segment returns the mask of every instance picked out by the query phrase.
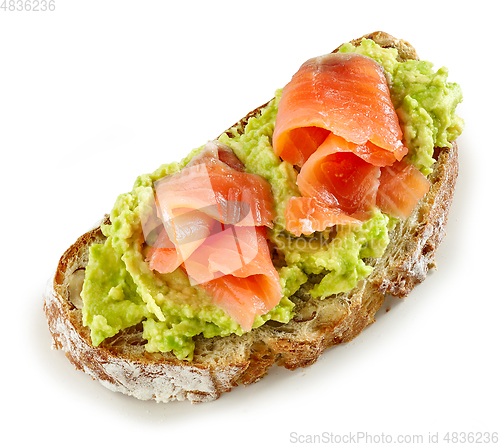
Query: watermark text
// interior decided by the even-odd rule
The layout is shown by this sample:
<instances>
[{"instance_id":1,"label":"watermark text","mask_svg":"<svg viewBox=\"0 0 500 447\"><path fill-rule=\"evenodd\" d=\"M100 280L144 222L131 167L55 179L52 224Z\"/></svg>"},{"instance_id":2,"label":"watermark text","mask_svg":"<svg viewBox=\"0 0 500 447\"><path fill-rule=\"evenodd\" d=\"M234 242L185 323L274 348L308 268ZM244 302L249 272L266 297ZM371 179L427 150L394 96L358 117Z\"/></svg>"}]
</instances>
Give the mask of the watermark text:
<instances>
[{"instance_id":1,"label":"watermark text","mask_svg":"<svg viewBox=\"0 0 500 447\"><path fill-rule=\"evenodd\" d=\"M371 433L363 431L352 432L341 434L326 431L319 433L307 433L291 432L289 436L289 442L292 444L317 444L344 445L348 444L375 445L379 444L408 445L425 445L434 444L438 445L468 444L490 444L494 445L499 443L499 436L498 432L479 431L475 432L431 432L424 434L388 434L383 432L379 433Z\"/></svg>"}]
</instances>

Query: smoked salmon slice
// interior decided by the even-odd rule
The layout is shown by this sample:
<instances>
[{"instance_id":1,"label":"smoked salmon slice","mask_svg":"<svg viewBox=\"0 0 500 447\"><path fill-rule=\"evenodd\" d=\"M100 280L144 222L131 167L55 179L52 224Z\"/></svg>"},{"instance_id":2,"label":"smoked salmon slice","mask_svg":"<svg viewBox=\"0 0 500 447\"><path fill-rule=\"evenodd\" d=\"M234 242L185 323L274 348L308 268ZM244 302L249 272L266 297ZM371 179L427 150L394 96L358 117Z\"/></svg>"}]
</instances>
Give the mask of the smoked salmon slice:
<instances>
[{"instance_id":1,"label":"smoked salmon slice","mask_svg":"<svg viewBox=\"0 0 500 447\"><path fill-rule=\"evenodd\" d=\"M307 60L293 77L290 83L285 86L279 105L275 129L273 136L273 146L277 155L295 165L302 166L321 144L331 132L350 142L361 146L370 141L374 150L365 154L366 161L380 165L387 165L401 159L408 152L402 141L402 133L396 112L390 98L390 93L383 70L380 65L371 58L354 53L334 53Z\"/></svg>"},{"instance_id":2,"label":"smoked salmon slice","mask_svg":"<svg viewBox=\"0 0 500 447\"><path fill-rule=\"evenodd\" d=\"M383 211L398 217L408 216L429 188L429 182L418 170L405 162L401 161L408 151L402 141L402 133L397 115L391 100L389 88L382 67L371 58L354 53L334 53L307 60L293 77L291 81L284 89L279 105L273 139L273 146L277 156L301 168L296 181L302 197L290 198L285 214L286 229L296 236L324 230L330 225L360 222L368 219L377 205Z\"/></svg>"},{"instance_id":3,"label":"smoked salmon slice","mask_svg":"<svg viewBox=\"0 0 500 447\"><path fill-rule=\"evenodd\" d=\"M200 154L180 172L166 177L155 184L157 202L161 211L164 222L173 218L172 210L180 208L187 208L201 210L220 222L237 225L252 225L273 227L274 205L270 184L263 178L257 175L235 170L217 158L213 157L211 152Z\"/></svg>"},{"instance_id":4,"label":"smoked salmon slice","mask_svg":"<svg viewBox=\"0 0 500 447\"><path fill-rule=\"evenodd\" d=\"M239 277L245 277L258 274L267 274L271 272L276 272L271 260L264 227L242 227L230 226L221 231L209 236L204 242L185 262L185 267L194 283L202 284L218 277L229 274Z\"/></svg>"},{"instance_id":5,"label":"smoked salmon slice","mask_svg":"<svg viewBox=\"0 0 500 447\"><path fill-rule=\"evenodd\" d=\"M302 195L308 197L316 197L324 206L341 208L347 215L357 216L363 216L370 212L376 204L376 197L379 184L380 168L363 160L354 153L357 146L331 133L316 152L312 154L303 166L297 178L297 184Z\"/></svg>"},{"instance_id":6,"label":"smoked salmon slice","mask_svg":"<svg viewBox=\"0 0 500 447\"><path fill-rule=\"evenodd\" d=\"M275 307L281 300L281 288L278 274L272 262L265 233L265 227L233 227L237 232L237 239L238 251L227 247L227 242L232 243L231 237L224 237L226 244L204 244L188 262L192 259L199 262L199 267L202 271L210 273L215 279L202 282L198 285L205 290L212 296L214 304L220 307L239 324L243 330L249 331L252 327L256 316L265 314ZM217 270L222 274L227 267L229 258L232 266L242 265L227 275L217 275ZM249 260L243 258L253 256L253 259ZM190 272L194 270L191 265ZM206 279L202 275L200 279Z\"/></svg>"},{"instance_id":7,"label":"smoked salmon slice","mask_svg":"<svg viewBox=\"0 0 500 447\"><path fill-rule=\"evenodd\" d=\"M167 176L155 184L156 204L164 227L146 257L150 268L161 273L169 273L180 267L186 272L192 285L198 285L209 293L215 305L220 307L247 331L251 329L256 316L266 313L276 306L281 299L281 287L278 274L272 262L267 242L265 226L273 227L274 203L270 187L266 180L259 176L244 172L243 166L230 148L217 142L209 144L178 173Z\"/></svg>"},{"instance_id":8,"label":"smoked salmon slice","mask_svg":"<svg viewBox=\"0 0 500 447\"><path fill-rule=\"evenodd\" d=\"M380 167L370 164L355 154L360 151L359 146L331 133L314 153L310 156L303 166L297 178L297 183L302 196L290 199L285 212L286 229L296 236L302 234L310 234L315 231L322 231L328 227L338 224L359 224L368 218L376 205L377 192L379 187Z\"/></svg>"},{"instance_id":9,"label":"smoked salmon slice","mask_svg":"<svg viewBox=\"0 0 500 447\"><path fill-rule=\"evenodd\" d=\"M343 225L348 224L358 225L363 222L346 214L339 207L325 207L317 199L308 197L293 197L289 199L285 212L285 217L287 224L286 229L297 237L303 234L308 235L318 231L322 231L329 227L339 224Z\"/></svg>"},{"instance_id":10,"label":"smoked salmon slice","mask_svg":"<svg viewBox=\"0 0 500 447\"><path fill-rule=\"evenodd\" d=\"M182 209L176 211L175 215L165 223L163 228L148 255L146 260L150 262L150 268L158 271L162 273L168 273L172 272L180 266L203 242L212 232L216 220L204 213L196 210Z\"/></svg>"},{"instance_id":11,"label":"smoked salmon slice","mask_svg":"<svg viewBox=\"0 0 500 447\"><path fill-rule=\"evenodd\" d=\"M251 331L256 315L263 315L277 305L281 298L281 294L280 289L276 287L276 283L264 275L256 275L246 278L241 278L228 275L200 285L204 290L212 296L214 304L221 308L238 323L244 331Z\"/></svg>"},{"instance_id":12,"label":"smoked salmon slice","mask_svg":"<svg viewBox=\"0 0 500 447\"><path fill-rule=\"evenodd\" d=\"M376 202L378 207L384 212L394 217L405 219L409 217L415 207L420 200L430 189L430 184L426 177L413 165L403 160L381 169L380 185L377 194Z\"/></svg>"}]
</instances>

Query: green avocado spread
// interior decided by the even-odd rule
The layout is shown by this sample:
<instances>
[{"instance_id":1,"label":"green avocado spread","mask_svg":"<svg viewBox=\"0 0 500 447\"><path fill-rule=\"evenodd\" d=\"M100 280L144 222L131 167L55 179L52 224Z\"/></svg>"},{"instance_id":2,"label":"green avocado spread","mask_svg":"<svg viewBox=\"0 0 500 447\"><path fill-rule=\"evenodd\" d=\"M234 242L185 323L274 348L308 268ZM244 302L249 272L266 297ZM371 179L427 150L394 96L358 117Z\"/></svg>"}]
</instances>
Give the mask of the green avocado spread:
<instances>
[{"instance_id":1,"label":"green avocado spread","mask_svg":"<svg viewBox=\"0 0 500 447\"><path fill-rule=\"evenodd\" d=\"M150 269L145 257L146 246L140 220L153 213L154 183L165 176L180 171L203 147L192 151L183 161L162 165L153 173L139 176L131 191L118 197L110 215L111 225L101 225L102 232L107 238L104 244L94 244L90 249L82 293L83 307L83 323L90 328L92 343L97 346L105 339L114 336L121 330L141 324L147 352L173 352L179 359L192 360L195 346L193 336L211 337L235 334L240 335L244 332L236 322L211 302L211 298L199 287L190 285L189 277L180 268L169 274L161 274ZM279 274L283 295L280 303L266 314L255 318L254 329L271 320L282 323L290 321L294 314L294 295L304 286L311 298L322 299L350 290L373 271L366 259L381 257L388 243L392 219L377 210L369 220L358 226L339 226L307 236L294 237L285 230L284 214L288 198L300 195L296 183L297 173L293 166L276 156L271 144L281 91L278 90L274 99L255 116L249 119L245 127L231 128L218 139L231 147L249 173L261 175L269 182L274 198L276 216L274 228L268 231L274 264ZM434 146L448 146L462 131L463 121L455 115L455 108L462 98L459 85L447 82L446 68L433 72L431 63L423 61L398 62L396 50L381 48L370 40L364 40L358 48L347 43L340 48L342 52L358 52L373 58L383 66L390 86L392 100L398 115L409 152L407 157L426 175L432 172Z\"/></svg>"}]
</instances>

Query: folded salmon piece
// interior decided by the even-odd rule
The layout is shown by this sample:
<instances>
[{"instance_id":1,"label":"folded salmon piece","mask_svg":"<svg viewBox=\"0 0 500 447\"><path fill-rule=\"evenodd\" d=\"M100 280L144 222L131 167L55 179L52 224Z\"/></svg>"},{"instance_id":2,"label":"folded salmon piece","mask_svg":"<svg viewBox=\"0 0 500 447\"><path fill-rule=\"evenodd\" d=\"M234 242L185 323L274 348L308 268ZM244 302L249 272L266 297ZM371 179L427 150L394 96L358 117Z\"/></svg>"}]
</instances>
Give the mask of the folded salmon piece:
<instances>
[{"instance_id":1,"label":"folded salmon piece","mask_svg":"<svg viewBox=\"0 0 500 447\"><path fill-rule=\"evenodd\" d=\"M343 225L347 224L358 225L362 223L361 221L348 215L339 208L334 206L330 207L323 206L317 199L308 197L292 197L288 202L285 213L287 225L287 230L298 237L302 234L309 235L317 231L322 231L328 227L340 224Z\"/></svg>"},{"instance_id":2,"label":"folded salmon piece","mask_svg":"<svg viewBox=\"0 0 500 447\"><path fill-rule=\"evenodd\" d=\"M344 139L331 133L321 146L311 155L302 168L297 178L297 182L300 191L303 196L315 198L326 207L338 207L346 214L354 217L363 218L367 216L376 204L377 191L379 186L380 168L367 162L355 154L352 149L358 146L348 142Z\"/></svg>"},{"instance_id":3,"label":"folded salmon piece","mask_svg":"<svg viewBox=\"0 0 500 447\"><path fill-rule=\"evenodd\" d=\"M402 133L396 112L390 98L390 93L382 67L371 58L354 53L333 53L311 59L304 63L284 89L279 106L273 140L273 146L277 155L295 165L302 166L327 137L331 133L357 145L364 145L369 142L369 150L362 156L366 161L380 166L390 164L401 159L408 152L402 141Z\"/></svg>"},{"instance_id":4,"label":"folded salmon piece","mask_svg":"<svg viewBox=\"0 0 500 447\"><path fill-rule=\"evenodd\" d=\"M278 274L272 262L266 237L266 231L264 227L234 227L237 231L237 249L233 249L231 237L225 236L225 244L203 245L188 262L193 259L199 262L197 268L203 271L223 271L229 267L236 269L226 275L217 276L213 279L198 285L211 295L213 302L239 323L242 329L246 331L251 330L256 316L265 314L275 307L281 300L281 287ZM245 256L250 256L254 254L253 260L244 259Z\"/></svg>"},{"instance_id":5,"label":"folded salmon piece","mask_svg":"<svg viewBox=\"0 0 500 447\"><path fill-rule=\"evenodd\" d=\"M220 307L246 331L251 329L256 316L265 314L277 305L281 299L281 287L278 274L272 262L267 241L265 227L273 227L274 204L270 186L264 178L243 171L243 166L230 148L217 142L211 142L179 172L166 177L155 184L157 212L163 224L163 228L146 258L151 269L163 273L169 273L180 267L187 273L191 284L201 286L212 298L214 304Z\"/></svg>"},{"instance_id":6,"label":"folded salmon piece","mask_svg":"<svg viewBox=\"0 0 500 447\"><path fill-rule=\"evenodd\" d=\"M291 199L285 216L287 230L296 235L320 231L334 224L346 223L350 219L362 221L368 219L375 207L397 217L407 216L427 191L429 183L424 176L401 161L408 151L402 141L402 133L382 67L372 59L355 53L334 53L311 59L303 64L283 91L279 106L273 140L273 146L277 155L300 168L297 182L302 198Z\"/></svg>"},{"instance_id":7,"label":"folded salmon piece","mask_svg":"<svg viewBox=\"0 0 500 447\"><path fill-rule=\"evenodd\" d=\"M171 219L175 219L174 210L181 208L202 211L224 224L265 226L272 227L274 215L274 203L270 185L263 177L238 170L231 166L236 166L241 163L234 155L230 157L227 151L233 151L227 147L222 151L220 147L226 146L216 142L211 142L206 145L204 150L179 172L168 176L155 183L156 199L163 221L167 222Z\"/></svg>"},{"instance_id":8,"label":"folded salmon piece","mask_svg":"<svg viewBox=\"0 0 500 447\"><path fill-rule=\"evenodd\" d=\"M420 200L430 189L430 183L426 177L413 165L403 160L381 169L380 185L377 193L376 204L382 211L394 217L405 219L408 218Z\"/></svg>"}]
</instances>

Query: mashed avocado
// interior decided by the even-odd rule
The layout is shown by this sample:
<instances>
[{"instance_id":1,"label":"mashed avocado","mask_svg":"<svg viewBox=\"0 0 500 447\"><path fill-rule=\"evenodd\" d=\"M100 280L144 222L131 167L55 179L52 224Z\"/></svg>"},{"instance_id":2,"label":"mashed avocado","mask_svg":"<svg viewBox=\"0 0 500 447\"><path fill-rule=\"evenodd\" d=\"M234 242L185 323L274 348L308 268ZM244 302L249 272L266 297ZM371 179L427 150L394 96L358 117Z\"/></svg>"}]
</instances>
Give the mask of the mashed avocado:
<instances>
[{"instance_id":1,"label":"mashed avocado","mask_svg":"<svg viewBox=\"0 0 500 447\"><path fill-rule=\"evenodd\" d=\"M151 205L154 195L153 185L155 181L180 170L202 148L197 148L181 163L165 164L151 174L138 177L131 192L119 196L110 215L111 225L102 225L102 232L107 238L106 243L93 245L90 251L82 295L84 324L90 328L93 344L97 345L106 338L111 337L123 329L134 325L142 321L147 352L172 351L181 359L192 359L194 349L193 336L201 334L206 337L223 336L243 333L238 324L212 303L210 297L200 288L191 286L187 276L180 268L169 274L161 274L151 271L144 257L144 239L141 220L153 212ZM265 315L255 319L254 327L258 327L270 319L285 323L291 319L293 304L286 295L278 306Z\"/></svg>"},{"instance_id":2,"label":"mashed avocado","mask_svg":"<svg viewBox=\"0 0 500 447\"><path fill-rule=\"evenodd\" d=\"M119 196L110 215L111 225L102 225L102 232L107 238L105 243L91 246L82 295L83 306L83 323L90 328L94 346L129 327L142 323L147 352L171 351L180 359L192 360L194 351L193 336L212 337L243 333L241 327L212 302L210 298L202 289L191 285L181 268L167 275L150 270L145 258L145 249L141 220L153 213L154 182L183 168L202 148L192 151L182 162L162 165L152 173L138 177L131 192ZM263 176L271 184L277 216L274 227L268 234L283 292L282 301L267 314L256 318L253 327L258 327L270 320L286 323L293 317L293 302L290 298L303 286L313 298L323 299L337 293L349 291L373 270L364 260L382 255L389 241L388 233L393 221L380 212L374 212L371 219L359 226L341 226L308 236L296 238L285 231L284 213L289 197L300 195L296 183L297 174L293 166L276 156L271 145L281 91L278 90L274 99L256 116L250 119L244 129L232 128L218 139L231 147L248 172ZM455 106L462 100L459 85L446 83L446 68L433 73L429 62L398 62L395 50L381 48L372 42L365 40L358 49L346 43L340 51L355 51L372 57L384 66L391 88L391 96L401 122L405 140L410 150L408 157L427 175L432 169L433 146L448 146L460 133L464 122L454 114Z\"/></svg>"}]
</instances>

